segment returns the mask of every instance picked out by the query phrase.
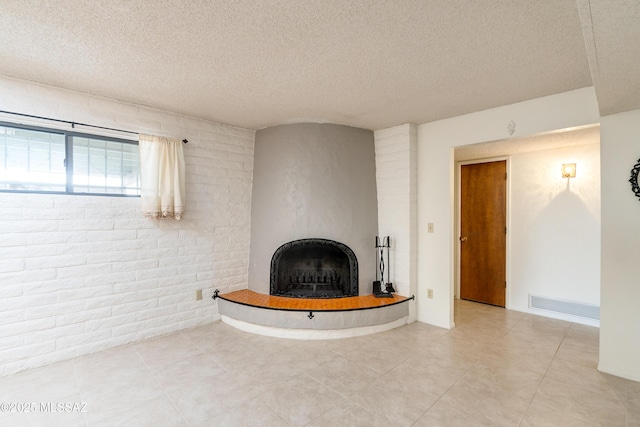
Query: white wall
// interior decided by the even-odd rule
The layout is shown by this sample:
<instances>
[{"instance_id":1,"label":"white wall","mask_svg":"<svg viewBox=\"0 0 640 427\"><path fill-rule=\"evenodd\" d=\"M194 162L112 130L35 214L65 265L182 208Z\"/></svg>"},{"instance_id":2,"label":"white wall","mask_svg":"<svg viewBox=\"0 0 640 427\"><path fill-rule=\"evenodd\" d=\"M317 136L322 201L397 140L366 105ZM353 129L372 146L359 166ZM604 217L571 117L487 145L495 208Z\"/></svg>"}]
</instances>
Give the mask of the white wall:
<instances>
[{"instance_id":1,"label":"white wall","mask_svg":"<svg viewBox=\"0 0 640 427\"><path fill-rule=\"evenodd\" d=\"M640 158L640 109L629 112L603 117L601 121L602 212L602 254L600 350L599 370L640 382L640 281L638 270L640 259L640 199L633 195L629 181L630 171Z\"/></svg>"},{"instance_id":2,"label":"white wall","mask_svg":"<svg viewBox=\"0 0 640 427\"><path fill-rule=\"evenodd\" d=\"M224 292L247 287L254 132L148 108L20 81L2 78L0 82L0 109L135 131L189 139L185 148L187 202L185 219L179 222L144 220L139 212L139 199L72 195L14 194L0 193L0 375L6 374L196 325L213 321L217 315L215 303L209 298L216 287ZM203 300L195 301L195 289L203 289ZM11 121L13 117L4 114L0 120Z\"/></svg>"},{"instance_id":3,"label":"white wall","mask_svg":"<svg viewBox=\"0 0 640 427\"><path fill-rule=\"evenodd\" d=\"M415 295L417 280L417 130L414 124L403 125L374 132L375 140L375 148L378 220L378 235L391 237L391 247L389 251L390 263L389 269L390 277L398 294L405 296ZM410 322L416 320L415 303L413 300L410 304Z\"/></svg>"},{"instance_id":4,"label":"white wall","mask_svg":"<svg viewBox=\"0 0 640 427\"><path fill-rule=\"evenodd\" d=\"M597 104L593 87L573 91L439 121L418 126L418 263L417 310L418 320L447 328L453 326L453 312L454 264L453 260L454 226L453 221L454 175L453 147L481 142L501 140L509 137L508 125L511 120L517 125L513 137L521 137L556 130L591 124L599 122ZM427 233L427 223L434 223L434 233ZM427 289L433 289L433 299L426 299Z\"/></svg>"},{"instance_id":5,"label":"white wall","mask_svg":"<svg viewBox=\"0 0 640 427\"><path fill-rule=\"evenodd\" d=\"M512 155L510 159L510 199L508 308L528 312L528 294L596 305L600 303L600 144L588 144ZM577 176L569 180L560 176L562 163L577 163Z\"/></svg>"}]
</instances>

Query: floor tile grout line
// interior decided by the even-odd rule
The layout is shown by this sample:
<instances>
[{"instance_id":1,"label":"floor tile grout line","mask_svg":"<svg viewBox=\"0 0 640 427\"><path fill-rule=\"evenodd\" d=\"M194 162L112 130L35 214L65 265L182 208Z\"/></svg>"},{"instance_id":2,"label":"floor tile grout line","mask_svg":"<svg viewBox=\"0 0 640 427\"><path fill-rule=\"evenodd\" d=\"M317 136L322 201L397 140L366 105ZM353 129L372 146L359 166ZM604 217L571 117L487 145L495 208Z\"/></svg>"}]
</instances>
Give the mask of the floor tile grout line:
<instances>
[{"instance_id":1,"label":"floor tile grout line","mask_svg":"<svg viewBox=\"0 0 640 427\"><path fill-rule=\"evenodd\" d=\"M83 395L80 389L80 383L78 379L78 374L76 366L76 358L72 359L71 359L74 375L74 377L76 385L76 389L81 400ZM87 418L86 413L83 413L84 424L85 426L86 427L88 426L88 422Z\"/></svg>"},{"instance_id":2,"label":"floor tile grout line","mask_svg":"<svg viewBox=\"0 0 640 427\"><path fill-rule=\"evenodd\" d=\"M566 328L563 333L562 339L558 345L555 352L542 377L530 402L519 423L518 422L518 427L522 423L533 403L540 390L540 388L545 379L546 379L550 369L556 359L561 347L564 342L566 338L567 332L569 331L571 323L570 323L569 327ZM565 414L572 418L583 422L589 420L584 420L575 417L569 414Z\"/></svg>"},{"instance_id":3,"label":"floor tile grout line","mask_svg":"<svg viewBox=\"0 0 640 427\"><path fill-rule=\"evenodd\" d=\"M140 354L138 350L134 344L133 348L136 353L144 365L147 371L158 385L158 387L162 390L163 394L172 406L176 412L184 422L186 426L189 426L187 419L185 419L183 414L175 404L168 394L165 388L160 383L144 359Z\"/></svg>"},{"instance_id":4,"label":"floor tile grout line","mask_svg":"<svg viewBox=\"0 0 640 427\"><path fill-rule=\"evenodd\" d=\"M521 415L517 425L519 426L526 415L528 410L531 405L540 386L546 373L542 376L536 388L536 392L534 392L529 403L526 408ZM470 370L477 366L480 362L481 358L480 358L458 379L459 380L447 390L447 392L453 388L459 382L464 378ZM509 332L515 328L517 324L523 320L522 316L517 322L515 322L513 326L509 328L507 334L506 332L502 337L503 340ZM468 412L463 409L465 408L459 408L468 415L472 416L477 417L477 414ZM481 418L491 423L491 421L484 416ZM444 393L439 400L443 397L447 393ZM468 322L471 323L474 319L473 319ZM548 366L547 369L548 372Z\"/></svg>"},{"instance_id":5,"label":"floor tile grout line","mask_svg":"<svg viewBox=\"0 0 640 427\"><path fill-rule=\"evenodd\" d=\"M535 391L531 397L526 408L520 418L518 422L517 427L521 425L533 403L543 381L546 376L558 350L561 344L561 342L556 349L549 365L546 367L545 372L541 377L538 383ZM520 323L520 320L515 324ZM564 336L565 332L563 335L564 340Z\"/></svg>"},{"instance_id":6,"label":"floor tile grout line","mask_svg":"<svg viewBox=\"0 0 640 427\"><path fill-rule=\"evenodd\" d=\"M437 401L432 404L418 419L416 422L434 406L451 390L475 367L479 364L480 359L478 359L468 368L465 371L440 397L438 397ZM461 411L470 416L476 418L480 418L487 421L491 422L491 420L486 419L484 416L480 417L475 413L471 413L463 409L465 408L460 408Z\"/></svg>"},{"instance_id":7,"label":"floor tile grout line","mask_svg":"<svg viewBox=\"0 0 640 427\"><path fill-rule=\"evenodd\" d=\"M444 393L442 393L432 405L420 415L412 425L414 425L432 408L439 402L440 402L445 395L452 389L467 375L469 371L479 363L480 358L475 361L472 365L468 367L462 375L449 387L447 389ZM475 418L479 418L477 414L468 412L461 408L461 411L470 416ZM489 421L484 416L481 419ZM440 338L449 333L444 334L439 337ZM468 322L470 323L474 318ZM478 310L480 312L484 310Z\"/></svg>"},{"instance_id":8,"label":"floor tile grout line","mask_svg":"<svg viewBox=\"0 0 640 427\"><path fill-rule=\"evenodd\" d=\"M421 415L412 423L412 427L414 425L427 413L447 394L449 390L454 387L457 382L467 373L465 373L452 385L443 393L439 396L437 398L425 411L421 413Z\"/></svg>"}]
</instances>

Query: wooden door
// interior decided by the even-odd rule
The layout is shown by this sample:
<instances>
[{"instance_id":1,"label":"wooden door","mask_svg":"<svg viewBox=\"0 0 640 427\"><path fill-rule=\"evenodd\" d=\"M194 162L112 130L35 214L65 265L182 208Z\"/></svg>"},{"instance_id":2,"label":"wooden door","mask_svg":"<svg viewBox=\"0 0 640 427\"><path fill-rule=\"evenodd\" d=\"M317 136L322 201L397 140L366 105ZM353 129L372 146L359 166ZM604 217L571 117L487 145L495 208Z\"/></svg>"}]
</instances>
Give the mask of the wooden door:
<instances>
[{"instance_id":1,"label":"wooden door","mask_svg":"<svg viewBox=\"0 0 640 427\"><path fill-rule=\"evenodd\" d=\"M461 166L460 227L460 298L504 307L506 290L506 160L466 165Z\"/></svg>"}]
</instances>

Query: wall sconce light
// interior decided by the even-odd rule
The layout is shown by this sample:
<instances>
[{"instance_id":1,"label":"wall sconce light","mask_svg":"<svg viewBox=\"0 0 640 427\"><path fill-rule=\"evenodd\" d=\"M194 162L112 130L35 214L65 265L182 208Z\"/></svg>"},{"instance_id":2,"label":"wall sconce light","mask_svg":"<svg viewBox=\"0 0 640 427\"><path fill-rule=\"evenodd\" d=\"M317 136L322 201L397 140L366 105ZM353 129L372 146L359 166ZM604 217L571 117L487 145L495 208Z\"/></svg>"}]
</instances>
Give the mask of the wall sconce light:
<instances>
[{"instance_id":1,"label":"wall sconce light","mask_svg":"<svg viewBox=\"0 0 640 427\"><path fill-rule=\"evenodd\" d=\"M576 163L570 163L566 164L562 164L562 177L565 178L572 178L576 177Z\"/></svg>"}]
</instances>

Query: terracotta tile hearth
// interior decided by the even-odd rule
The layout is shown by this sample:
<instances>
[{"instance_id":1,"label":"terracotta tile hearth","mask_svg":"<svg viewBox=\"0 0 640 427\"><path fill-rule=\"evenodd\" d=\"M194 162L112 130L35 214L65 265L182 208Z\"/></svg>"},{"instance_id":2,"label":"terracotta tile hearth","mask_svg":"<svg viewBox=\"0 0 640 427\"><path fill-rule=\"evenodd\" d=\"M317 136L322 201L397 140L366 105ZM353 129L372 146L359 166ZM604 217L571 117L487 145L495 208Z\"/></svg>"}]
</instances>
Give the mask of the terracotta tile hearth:
<instances>
[{"instance_id":1,"label":"terracotta tile hearth","mask_svg":"<svg viewBox=\"0 0 640 427\"><path fill-rule=\"evenodd\" d=\"M250 290L240 290L231 293L218 295L224 300L254 307L287 311L341 311L364 310L394 305L408 300L413 298L395 295L391 298L377 298L371 295L337 298L320 299L316 298L292 298L266 295L254 292Z\"/></svg>"},{"instance_id":2,"label":"terracotta tile hearth","mask_svg":"<svg viewBox=\"0 0 640 427\"><path fill-rule=\"evenodd\" d=\"M217 295L218 307L222 321L245 331L275 337L305 339L322 339L348 337L370 334L392 329L406 324L409 316L409 305L413 297L394 295L388 298L377 298L372 295L332 298L306 298L275 296L257 293L250 290L242 290L224 294Z\"/></svg>"}]
</instances>

